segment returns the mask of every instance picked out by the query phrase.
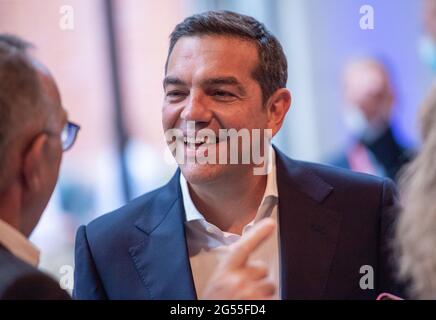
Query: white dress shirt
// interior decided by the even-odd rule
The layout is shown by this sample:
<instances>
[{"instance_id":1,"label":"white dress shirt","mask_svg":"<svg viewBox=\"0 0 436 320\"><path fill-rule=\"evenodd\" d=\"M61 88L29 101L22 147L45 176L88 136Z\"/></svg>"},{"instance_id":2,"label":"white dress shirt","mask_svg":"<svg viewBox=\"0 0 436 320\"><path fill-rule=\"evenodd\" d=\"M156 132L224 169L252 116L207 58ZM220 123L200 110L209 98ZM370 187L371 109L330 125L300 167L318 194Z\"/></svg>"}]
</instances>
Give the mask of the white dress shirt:
<instances>
[{"instance_id":1,"label":"white dress shirt","mask_svg":"<svg viewBox=\"0 0 436 320\"><path fill-rule=\"evenodd\" d=\"M17 230L2 220L0 218L0 244L18 258L31 265L37 267L39 263L39 259L40 253L38 249L21 233Z\"/></svg>"},{"instance_id":2,"label":"white dress shirt","mask_svg":"<svg viewBox=\"0 0 436 320\"><path fill-rule=\"evenodd\" d=\"M203 292L207 283L219 261L220 255L227 246L237 241L241 236L236 234L225 232L221 230L216 226L208 222L204 217L197 209L191 199L187 182L182 173L180 174L180 181L186 218L185 227L191 266L196 292L199 299L203 299ZM242 236L257 222L261 219L267 217L271 217L276 221L277 227L274 233L252 253L249 260L259 260L264 262L268 266L270 279L275 283L277 288L274 299L280 299L280 274L279 241L278 210L278 192L276 176L275 153L273 150L272 155L272 169L268 175L266 187L263 198L254 219L243 228Z\"/></svg>"}]
</instances>

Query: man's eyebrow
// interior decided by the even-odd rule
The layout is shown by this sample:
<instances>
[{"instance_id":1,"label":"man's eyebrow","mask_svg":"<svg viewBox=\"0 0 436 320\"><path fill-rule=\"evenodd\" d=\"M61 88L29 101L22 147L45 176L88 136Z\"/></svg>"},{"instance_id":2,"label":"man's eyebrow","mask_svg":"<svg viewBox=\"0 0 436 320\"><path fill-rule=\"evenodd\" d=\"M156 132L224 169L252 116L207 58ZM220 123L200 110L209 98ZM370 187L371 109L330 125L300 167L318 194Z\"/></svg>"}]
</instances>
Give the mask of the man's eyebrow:
<instances>
[{"instance_id":1,"label":"man's eyebrow","mask_svg":"<svg viewBox=\"0 0 436 320\"><path fill-rule=\"evenodd\" d=\"M246 94L246 91L241 83L234 77L229 76L231 77L220 77L208 79L203 82L204 85L231 85L236 86L239 92L244 95Z\"/></svg>"},{"instance_id":2,"label":"man's eyebrow","mask_svg":"<svg viewBox=\"0 0 436 320\"><path fill-rule=\"evenodd\" d=\"M186 86L186 83L180 79L176 77L168 76L164 78L163 85L164 88L169 85L179 85Z\"/></svg>"}]
</instances>

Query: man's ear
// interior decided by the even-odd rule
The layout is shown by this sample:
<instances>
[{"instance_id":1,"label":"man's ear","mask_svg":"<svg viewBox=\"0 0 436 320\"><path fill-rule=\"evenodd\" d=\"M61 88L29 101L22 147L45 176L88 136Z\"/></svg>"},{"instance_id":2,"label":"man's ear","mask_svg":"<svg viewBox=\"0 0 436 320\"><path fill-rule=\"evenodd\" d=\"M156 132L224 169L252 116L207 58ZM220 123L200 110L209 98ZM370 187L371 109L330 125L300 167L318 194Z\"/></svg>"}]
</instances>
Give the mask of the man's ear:
<instances>
[{"instance_id":1,"label":"man's ear","mask_svg":"<svg viewBox=\"0 0 436 320\"><path fill-rule=\"evenodd\" d=\"M268 105L268 128L272 129L273 136L279 131L284 121L286 115L291 105L291 94L289 90L285 88L282 88L278 90L270 97Z\"/></svg>"},{"instance_id":2,"label":"man's ear","mask_svg":"<svg viewBox=\"0 0 436 320\"><path fill-rule=\"evenodd\" d=\"M38 190L40 187L44 172L43 168L46 158L44 154L48 138L46 134L39 134L33 141L31 145L28 149L24 155L23 167L23 171L24 187L31 191Z\"/></svg>"}]
</instances>

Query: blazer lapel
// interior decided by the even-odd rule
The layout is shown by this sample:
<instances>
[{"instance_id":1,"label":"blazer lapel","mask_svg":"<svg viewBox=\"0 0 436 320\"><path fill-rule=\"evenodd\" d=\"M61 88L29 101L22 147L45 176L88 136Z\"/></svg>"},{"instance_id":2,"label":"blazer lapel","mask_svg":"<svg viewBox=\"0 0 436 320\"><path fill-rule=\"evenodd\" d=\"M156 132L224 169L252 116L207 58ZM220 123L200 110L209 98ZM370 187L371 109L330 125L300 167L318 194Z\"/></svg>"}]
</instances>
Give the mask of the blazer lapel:
<instances>
[{"instance_id":1,"label":"blazer lapel","mask_svg":"<svg viewBox=\"0 0 436 320\"><path fill-rule=\"evenodd\" d=\"M282 299L322 299L325 291L330 268L339 234L342 214L326 207L323 202L334 189L308 168L303 168L301 164L288 158L275 148L277 155L277 180L279 195L279 213ZM131 247L129 251L146 290L152 299L197 299L189 259L184 226L185 217L179 182L179 169L170 182L160 190L147 212L134 225L145 234L140 242Z\"/></svg>"},{"instance_id":2,"label":"blazer lapel","mask_svg":"<svg viewBox=\"0 0 436 320\"><path fill-rule=\"evenodd\" d=\"M179 169L170 182L160 190L147 212L135 223L136 227L145 233L144 239L138 244L131 247L129 251L135 264L137 270L149 294L152 299L196 299L195 287L193 281L186 241L184 225L185 217L179 182Z\"/></svg>"},{"instance_id":3,"label":"blazer lapel","mask_svg":"<svg viewBox=\"0 0 436 320\"><path fill-rule=\"evenodd\" d=\"M341 214L327 208L322 203L334 189L309 169L303 167L299 163L288 158L276 149L277 155L277 178L279 197L279 212L282 295L282 299L319 299L323 298L329 274L330 266L333 258L340 229Z\"/></svg>"}]
</instances>

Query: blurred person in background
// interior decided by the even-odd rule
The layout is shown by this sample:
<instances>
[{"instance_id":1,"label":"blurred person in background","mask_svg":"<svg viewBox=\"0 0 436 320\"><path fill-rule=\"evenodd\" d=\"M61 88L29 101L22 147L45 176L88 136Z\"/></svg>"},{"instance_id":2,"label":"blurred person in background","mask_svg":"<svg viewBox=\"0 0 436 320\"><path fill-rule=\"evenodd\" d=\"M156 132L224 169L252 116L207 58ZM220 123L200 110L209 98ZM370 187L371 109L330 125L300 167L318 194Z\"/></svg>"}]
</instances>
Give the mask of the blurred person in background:
<instances>
[{"instance_id":1,"label":"blurred person in background","mask_svg":"<svg viewBox=\"0 0 436 320\"><path fill-rule=\"evenodd\" d=\"M352 136L352 142L345 152L334 159L332 164L359 172L388 177L396 181L399 170L412 158L412 153L401 145L396 138L391 126L391 115L395 102L395 98L390 77L384 65L380 62L374 59L367 58L354 61L348 64L345 68L343 78L344 95L347 105L344 111L345 122Z\"/></svg>"},{"instance_id":2,"label":"blurred person in background","mask_svg":"<svg viewBox=\"0 0 436 320\"><path fill-rule=\"evenodd\" d=\"M399 219L396 235L396 243L400 259L400 276L409 286L410 297L422 299L436 299L436 179L436 86L433 86L429 95L425 101L420 113L421 135L423 144L419 153L406 169L404 175L400 181L401 185L403 209Z\"/></svg>"},{"instance_id":3,"label":"blurred person in background","mask_svg":"<svg viewBox=\"0 0 436 320\"><path fill-rule=\"evenodd\" d=\"M52 279L38 270L39 250L28 239L38 222L51 196L57 180L63 152L73 145L79 127L68 121L66 112L62 106L60 96L54 80L45 66L32 57L29 52L30 44L15 36L0 34L0 161L1 165L0 170L0 299L69 299L69 295Z\"/></svg>"}]
</instances>

